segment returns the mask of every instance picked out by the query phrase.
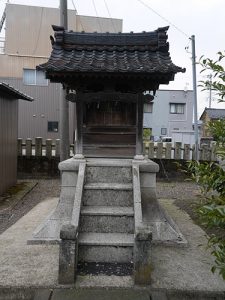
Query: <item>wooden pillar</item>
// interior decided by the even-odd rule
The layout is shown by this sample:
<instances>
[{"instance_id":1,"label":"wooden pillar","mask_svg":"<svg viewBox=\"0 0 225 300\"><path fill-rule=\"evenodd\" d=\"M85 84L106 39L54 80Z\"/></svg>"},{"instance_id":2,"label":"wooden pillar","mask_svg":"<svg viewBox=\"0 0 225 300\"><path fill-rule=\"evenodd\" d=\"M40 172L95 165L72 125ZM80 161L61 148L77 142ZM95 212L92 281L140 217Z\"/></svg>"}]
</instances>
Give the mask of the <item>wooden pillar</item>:
<instances>
[{"instance_id":1,"label":"wooden pillar","mask_svg":"<svg viewBox=\"0 0 225 300\"><path fill-rule=\"evenodd\" d=\"M83 107L82 94L78 94L77 96L76 107L77 127L76 144L76 151L75 158L83 158L83 135L82 131L83 123Z\"/></svg>"},{"instance_id":2,"label":"wooden pillar","mask_svg":"<svg viewBox=\"0 0 225 300\"><path fill-rule=\"evenodd\" d=\"M142 94L139 94L137 98L136 107L136 152L135 159L144 159L143 152L143 98Z\"/></svg>"}]
</instances>

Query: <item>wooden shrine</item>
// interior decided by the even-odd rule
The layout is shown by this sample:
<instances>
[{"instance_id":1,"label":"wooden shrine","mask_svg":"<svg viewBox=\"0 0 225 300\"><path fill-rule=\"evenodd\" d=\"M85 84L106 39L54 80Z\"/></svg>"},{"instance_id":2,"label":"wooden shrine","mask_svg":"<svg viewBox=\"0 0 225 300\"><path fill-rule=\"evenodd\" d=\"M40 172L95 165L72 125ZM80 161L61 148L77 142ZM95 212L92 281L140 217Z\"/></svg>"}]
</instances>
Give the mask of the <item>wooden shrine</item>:
<instances>
[{"instance_id":1,"label":"wooden shrine","mask_svg":"<svg viewBox=\"0 0 225 300\"><path fill-rule=\"evenodd\" d=\"M61 82L66 90L69 98L71 98L71 92L76 94L72 101L76 101L77 134L76 155L80 157L84 156L103 157L141 157L143 151L142 146L143 104L152 100L160 84L168 84L177 72L185 72L182 68L178 67L172 63L169 53L169 45L167 41L167 33L168 27L160 28L152 32L132 33L92 33L65 31L63 27L53 26L55 33L55 39L51 38L53 46L51 55L47 63L40 65L37 69L45 70L47 78L54 82ZM147 90L148 94L144 95Z\"/></svg>"}]
</instances>

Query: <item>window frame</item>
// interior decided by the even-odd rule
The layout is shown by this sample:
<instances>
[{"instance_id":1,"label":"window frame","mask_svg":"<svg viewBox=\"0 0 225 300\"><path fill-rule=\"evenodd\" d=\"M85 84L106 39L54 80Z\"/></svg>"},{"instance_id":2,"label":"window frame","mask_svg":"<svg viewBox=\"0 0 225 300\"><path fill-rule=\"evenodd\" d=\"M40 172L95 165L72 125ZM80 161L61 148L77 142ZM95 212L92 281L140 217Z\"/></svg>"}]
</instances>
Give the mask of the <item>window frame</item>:
<instances>
[{"instance_id":1,"label":"window frame","mask_svg":"<svg viewBox=\"0 0 225 300\"><path fill-rule=\"evenodd\" d=\"M183 114L185 113L185 109L186 103L176 103L172 102L168 104L170 104L170 114ZM182 106L182 112L179 112L179 108L178 110L179 105L181 109ZM174 104L174 113L171 109Z\"/></svg>"},{"instance_id":2,"label":"window frame","mask_svg":"<svg viewBox=\"0 0 225 300\"><path fill-rule=\"evenodd\" d=\"M57 121L47 121L47 132L56 133L60 132L59 131L59 122ZM50 123L57 123L57 130L51 130L49 129L50 125L49 127Z\"/></svg>"},{"instance_id":3,"label":"window frame","mask_svg":"<svg viewBox=\"0 0 225 300\"><path fill-rule=\"evenodd\" d=\"M152 113L153 111L153 103L151 102L149 103L144 103L143 110L144 113ZM145 107L147 106L148 104L149 106L151 109L150 110L152 111L146 111Z\"/></svg>"},{"instance_id":4,"label":"window frame","mask_svg":"<svg viewBox=\"0 0 225 300\"><path fill-rule=\"evenodd\" d=\"M29 86L48 86L49 84L49 80L47 78L43 78L45 79L45 83L46 84L42 83L43 84L37 83L37 73L43 73L44 76L45 73L44 72L39 70L28 68L23 68L23 84ZM34 73L34 83L29 83L25 82L25 72L28 71L33 71Z\"/></svg>"},{"instance_id":5,"label":"window frame","mask_svg":"<svg viewBox=\"0 0 225 300\"><path fill-rule=\"evenodd\" d=\"M161 129L161 135L166 136L167 134L167 129L168 128L164 127L162 128ZM162 132L165 131L165 133Z\"/></svg>"}]
</instances>

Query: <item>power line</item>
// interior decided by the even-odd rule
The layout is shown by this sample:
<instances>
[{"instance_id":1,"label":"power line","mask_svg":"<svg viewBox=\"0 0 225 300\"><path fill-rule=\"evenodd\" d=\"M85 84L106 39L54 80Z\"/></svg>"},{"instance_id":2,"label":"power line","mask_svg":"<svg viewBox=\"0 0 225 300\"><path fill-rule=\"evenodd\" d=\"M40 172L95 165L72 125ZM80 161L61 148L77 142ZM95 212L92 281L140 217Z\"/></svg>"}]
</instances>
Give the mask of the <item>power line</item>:
<instances>
[{"instance_id":1,"label":"power line","mask_svg":"<svg viewBox=\"0 0 225 300\"><path fill-rule=\"evenodd\" d=\"M75 5L73 0L71 0L72 2L72 4L74 8L75 12L77 15L75 16L78 16L78 12ZM86 31L84 29L84 27L81 21L81 17L79 15L79 19L82 29L82 31Z\"/></svg>"},{"instance_id":2,"label":"power line","mask_svg":"<svg viewBox=\"0 0 225 300\"><path fill-rule=\"evenodd\" d=\"M179 28L174 24L171 22L166 18L161 15L155 10L147 4L141 0L136 0L153 12L162 19L168 23L172 26L177 30L188 38L190 38L190 36L184 32L184 31Z\"/></svg>"},{"instance_id":3,"label":"power line","mask_svg":"<svg viewBox=\"0 0 225 300\"><path fill-rule=\"evenodd\" d=\"M99 24L99 29L100 27L101 32L103 32L101 24L99 18L96 7L95 2L96 1L92 0L93 5L95 10L96 15L98 24Z\"/></svg>"},{"instance_id":4,"label":"power line","mask_svg":"<svg viewBox=\"0 0 225 300\"><path fill-rule=\"evenodd\" d=\"M106 0L104 0L105 5L108 12L108 14L110 18L114 31L117 32L116 27L115 29L115 25L112 18L107 4Z\"/></svg>"}]
</instances>

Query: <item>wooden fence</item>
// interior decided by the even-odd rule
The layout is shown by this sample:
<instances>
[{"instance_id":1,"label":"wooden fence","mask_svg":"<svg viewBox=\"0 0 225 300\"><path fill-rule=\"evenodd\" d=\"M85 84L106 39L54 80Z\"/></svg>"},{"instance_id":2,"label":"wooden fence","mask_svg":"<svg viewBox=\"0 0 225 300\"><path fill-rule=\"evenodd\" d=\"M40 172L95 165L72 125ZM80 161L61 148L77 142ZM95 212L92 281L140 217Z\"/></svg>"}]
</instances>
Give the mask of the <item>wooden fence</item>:
<instances>
[{"instance_id":1,"label":"wooden fence","mask_svg":"<svg viewBox=\"0 0 225 300\"><path fill-rule=\"evenodd\" d=\"M143 142L144 150L145 154L151 159L163 159L186 160L194 160L196 151L195 150L195 145L185 144L178 142L174 143L174 145L171 143L156 142L158 143L150 142ZM60 141L61 140L57 139L53 142L50 138L43 141L42 137L38 137L33 140L28 138L24 142L20 137L18 140L18 156L22 156L31 157L33 156L38 157L46 157L51 158L60 156ZM198 148L200 160L207 161L216 161L217 159L215 152L215 144L211 142L211 145L203 144ZM72 157L74 153L74 144L70 144L70 156Z\"/></svg>"}]
</instances>

